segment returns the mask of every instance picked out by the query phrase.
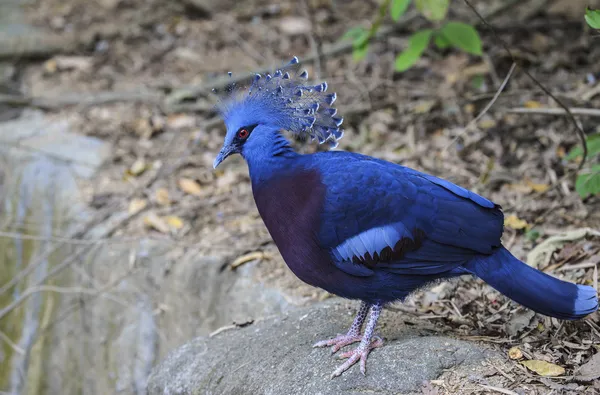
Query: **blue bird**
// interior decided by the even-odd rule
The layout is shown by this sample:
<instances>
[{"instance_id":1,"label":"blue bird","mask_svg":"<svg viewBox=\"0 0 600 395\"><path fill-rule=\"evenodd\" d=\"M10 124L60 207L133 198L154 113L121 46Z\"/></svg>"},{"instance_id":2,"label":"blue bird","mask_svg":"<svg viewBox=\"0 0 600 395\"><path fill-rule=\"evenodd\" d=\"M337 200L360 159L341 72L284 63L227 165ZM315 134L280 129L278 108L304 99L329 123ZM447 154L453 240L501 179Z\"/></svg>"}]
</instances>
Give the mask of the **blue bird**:
<instances>
[{"instance_id":1,"label":"blue bird","mask_svg":"<svg viewBox=\"0 0 600 395\"><path fill-rule=\"evenodd\" d=\"M298 59L294 58L289 65L271 74L257 75L247 91L238 92L221 104L220 109L227 131L223 147L213 163L215 168L228 156L239 152L248 163L254 198L261 217L289 268L304 282L345 298L363 301L348 334L316 343L315 347L332 346L333 353L354 342L360 342L357 348L341 355L346 361L333 372L332 377L338 376L360 360L360 370L365 374L367 357L372 349L382 346L383 341L373 333L382 308L389 303L403 300L414 291L438 280L467 274L479 277L503 294L522 305L545 315L567 320L579 319L597 310L598 302L595 288L562 281L535 269L515 258L501 243L503 216L500 206L485 198L445 180L396 164L351 152L329 151L304 155L296 153L282 133L286 131L335 147L342 136L341 119L333 106L337 94L327 92L327 83L309 85L306 71L298 72ZM366 319L366 328L361 336L361 330Z\"/></svg>"}]
</instances>

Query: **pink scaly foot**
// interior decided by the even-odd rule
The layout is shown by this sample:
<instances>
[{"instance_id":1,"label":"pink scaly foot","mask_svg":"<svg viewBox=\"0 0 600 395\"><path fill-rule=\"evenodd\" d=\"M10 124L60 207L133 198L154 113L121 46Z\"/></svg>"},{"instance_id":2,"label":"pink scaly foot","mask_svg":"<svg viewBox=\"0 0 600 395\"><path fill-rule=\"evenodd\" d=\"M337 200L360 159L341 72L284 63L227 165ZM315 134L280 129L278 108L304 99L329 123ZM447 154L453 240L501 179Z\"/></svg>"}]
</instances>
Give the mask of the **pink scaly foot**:
<instances>
[{"instance_id":1,"label":"pink scaly foot","mask_svg":"<svg viewBox=\"0 0 600 395\"><path fill-rule=\"evenodd\" d=\"M383 341L380 337L374 336L371 341L369 345L365 346L361 343L356 349L345 352L339 355L339 359L343 359L347 358L347 360L335 370L331 376L333 378L341 375L345 371L355 364L356 362L360 360L360 370L363 375L367 374L366 373L366 364L367 358L372 349L378 348L383 346Z\"/></svg>"},{"instance_id":2,"label":"pink scaly foot","mask_svg":"<svg viewBox=\"0 0 600 395\"><path fill-rule=\"evenodd\" d=\"M347 345L352 344L356 342L360 342L362 339L362 335L354 335L346 334L348 335L338 334L338 336L334 338L317 342L313 346L314 348L319 347L325 347L332 346L331 350L331 354L335 353Z\"/></svg>"},{"instance_id":3,"label":"pink scaly foot","mask_svg":"<svg viewBox=\"0 0 600 395\"><path fill-rule=\"evenodd\" d=\"M346 335L338 334L338 336L334 338L317 342L313 346L313 348L320 347L325 347L332 346L331 353L335 353L345 346L356 342L360 342L363 338L360 332L370 307L367 303L363 302L357 314L351 327Z\"/></svg>"},{"instance_id":4,"label":"pink scaly foot","mask_svg":"<svg viewBox=\"0 0 600 395\"><path fill-rule=\"evenodd\" d=\"M331 379L340 375L360 360L360 370L363 374L366 374L366 362L370 351L383 345L383 340L377 336L373 337L373 333L377 323L378 318L382 309L382 305L378 303L372 306L370 317L360 344L356 349L344 353L340 355L340 358L349 358L345 362L336 369L331 376Z\"/></svg>"}]
</instances>

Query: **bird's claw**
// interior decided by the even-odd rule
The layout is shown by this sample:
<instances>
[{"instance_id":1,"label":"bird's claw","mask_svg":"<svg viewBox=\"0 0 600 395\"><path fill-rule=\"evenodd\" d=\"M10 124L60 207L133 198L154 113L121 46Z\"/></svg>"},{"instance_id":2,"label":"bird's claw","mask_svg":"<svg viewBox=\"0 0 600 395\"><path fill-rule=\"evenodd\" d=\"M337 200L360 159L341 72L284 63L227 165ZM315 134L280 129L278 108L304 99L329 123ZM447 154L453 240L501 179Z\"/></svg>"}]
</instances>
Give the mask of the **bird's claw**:
<instances>
[{"instance_id":1,"label":"bird's claw","mask_svg":"<svg viewBox=\"0 0 600 395\"><path fill-rule=\"evenodd\" d=\"M331 350L331 354L335 353L345 346L356 342L360 342L362 339L362 335L356 335L348 334L344 335L340 334L336 337L331 339L320 341L314 344L313 348L321 347L325 347L332 346Z\"/></svg>"},{"instance_id":2,"label":"bird's claw","mask_svg":"<svg viewBox=\"0 0 600 395\"><path fill-rule=\"evenodd\" d=\"M356 349L345 352L339 355L338 358L342 359L347 358L347 360L341 365L332 373L331 378L334 378L341 375L345 371L355 364L356 362L360 360L360 370L363 375L367 374L366 373L366 364L367 358L371 350L378 348L383 346L383 341L380 337L374 336L368 346L359 345Z\"/></svg>"}]
</instances>

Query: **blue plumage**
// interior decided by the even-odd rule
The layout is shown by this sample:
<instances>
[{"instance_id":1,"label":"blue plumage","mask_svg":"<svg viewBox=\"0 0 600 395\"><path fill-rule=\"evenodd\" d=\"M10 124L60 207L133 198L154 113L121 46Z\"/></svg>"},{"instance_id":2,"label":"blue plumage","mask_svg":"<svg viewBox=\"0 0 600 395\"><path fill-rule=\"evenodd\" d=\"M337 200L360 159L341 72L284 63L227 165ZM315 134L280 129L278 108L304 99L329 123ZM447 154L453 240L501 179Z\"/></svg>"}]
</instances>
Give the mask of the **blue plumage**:
<instances>
[{"instance_id":1,"label":"blue plumage","mask_svg":"<svg viewBox=\"0 0 600 395\"><path fill-rule=\"evenodd\" d=\"M511 255L501 244L503 217L500 207L489 200L447 181L398 165L355 153L332 151L306 155L296 154L282 134L284 130L336 145L343 132L340 128L342 121L331 106L336 94L326 94L327 84L308 85L306 72L291 74L283 69L270 76L256 78L247 93L227 101L221 108L227 129L224 146L215 161L215 167L230 154L240 153L248 163L254 196L259 212L288 266L301 280L343 297L362 300L364 304L349 333L316 345L333 345L335 349L355 341L361 342L357 349L345 354L350 359L333 373L337 376L360 359L363 372L369 350L381 346L382 341L372 336L381 306L393 301L402 300L415 290L437 280L467 274L478 276L508 297L540 313L563 319L578 319L598 309L597 293L593 288L564 282L531 268ZM363 337L355 330L363 325L370 306L371 314Z\"/></svg>"}]
</instances>

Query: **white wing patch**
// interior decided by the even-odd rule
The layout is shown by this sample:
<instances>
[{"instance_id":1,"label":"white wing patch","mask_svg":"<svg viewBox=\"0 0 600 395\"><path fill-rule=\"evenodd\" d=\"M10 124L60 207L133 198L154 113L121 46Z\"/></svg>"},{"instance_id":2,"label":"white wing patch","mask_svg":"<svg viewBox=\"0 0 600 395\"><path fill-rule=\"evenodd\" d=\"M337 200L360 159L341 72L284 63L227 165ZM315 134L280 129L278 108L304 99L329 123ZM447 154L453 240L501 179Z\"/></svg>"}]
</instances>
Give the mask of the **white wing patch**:
<instances>
[{"instance_id":1,"label":"white wing patch","mask_svg":"<svg viewBox=\"0 0 600 395\"><path fill-rule=\"evenodd\" d=\"M367 252L373 257L375 253L379 253L388 246L393 249L398 241L406 237L413 239L412 235L401 222L381 227L372 228L350 238L339 245L332 249L333 254L340 262L345 261L352 261L353 257L363 258Z\"/></svg>"}]
</instances>

